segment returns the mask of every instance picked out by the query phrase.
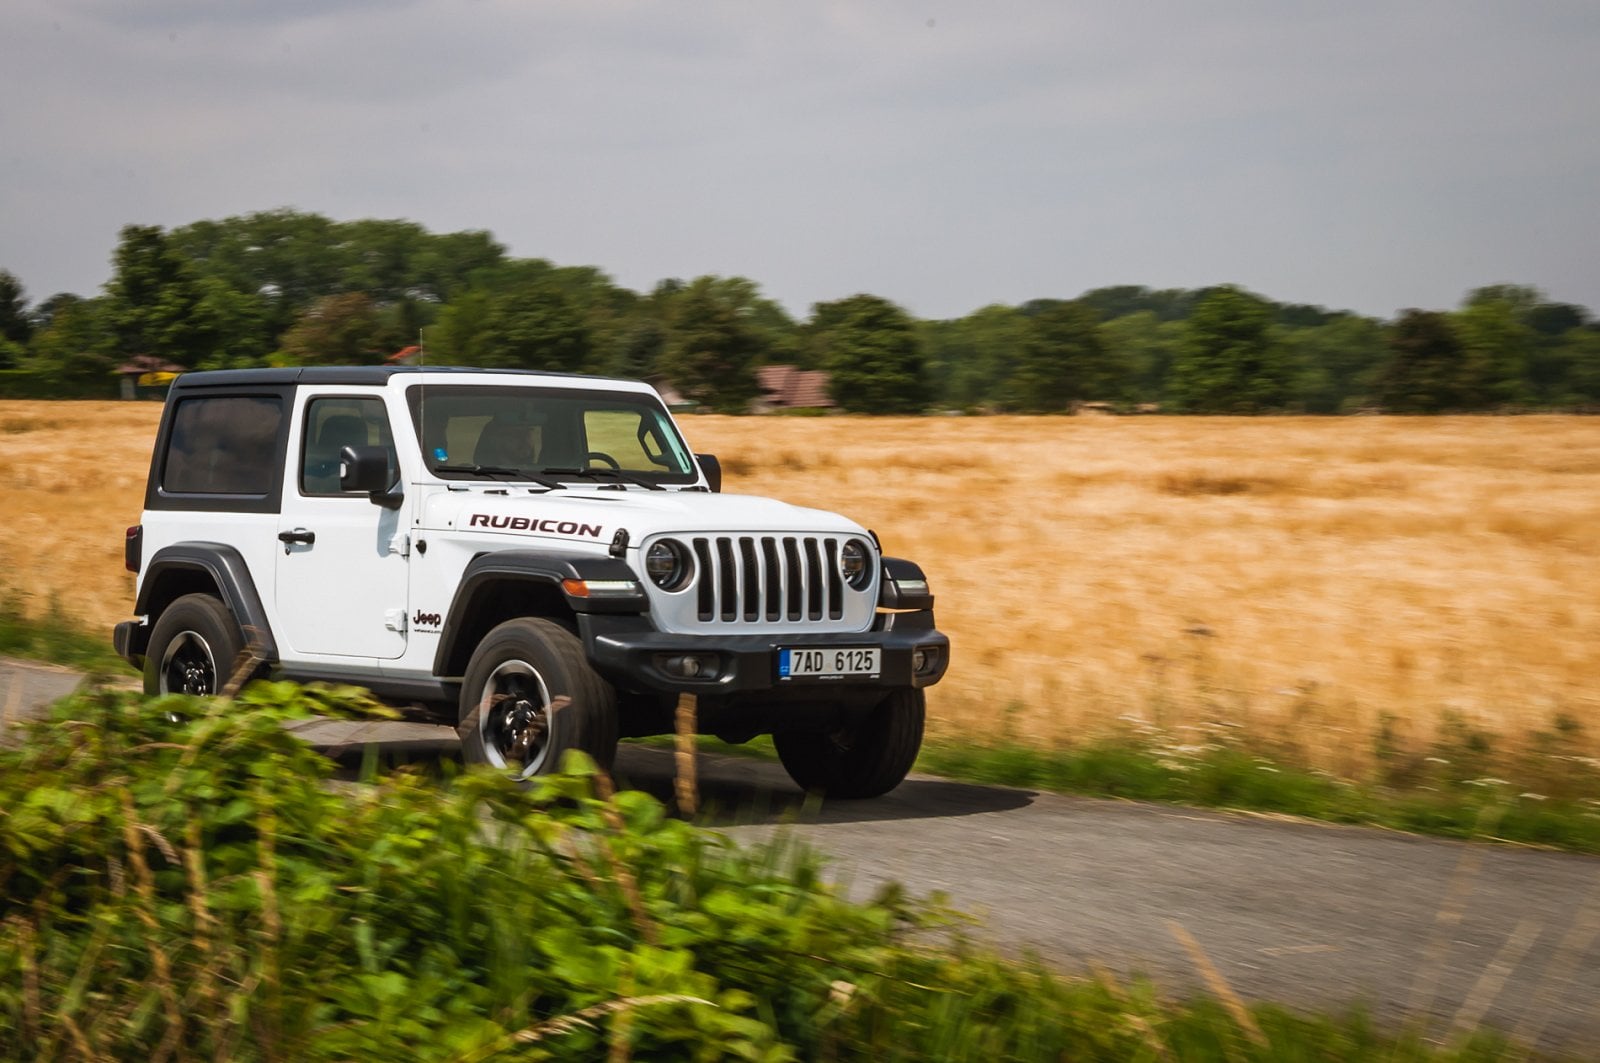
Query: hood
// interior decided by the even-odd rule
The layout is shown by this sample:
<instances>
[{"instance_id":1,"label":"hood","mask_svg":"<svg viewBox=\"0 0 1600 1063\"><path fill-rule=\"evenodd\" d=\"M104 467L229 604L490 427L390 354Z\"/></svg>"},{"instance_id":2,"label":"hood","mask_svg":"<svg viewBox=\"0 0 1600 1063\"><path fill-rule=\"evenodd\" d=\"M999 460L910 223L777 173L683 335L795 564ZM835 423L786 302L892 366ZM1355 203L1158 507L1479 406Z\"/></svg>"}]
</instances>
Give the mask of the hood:
<instances>
[{"instance_id":1,"label":"hood","mask_svg":"<svg viewBox=\"0 0 1600 1063\"><path fill-rule=\"evenodd\" d=\"M484 489L475 486L467 491L437 492L425 504L421 524L428 529L535 538L609 543L620 529L626 529L635 545L648 536L667 533L769 533L804 532L867 535L865 528L837 514L757 496L684 491L602 490L587 488L542 492L516 486Z\"/></svg>"}]
</instances>

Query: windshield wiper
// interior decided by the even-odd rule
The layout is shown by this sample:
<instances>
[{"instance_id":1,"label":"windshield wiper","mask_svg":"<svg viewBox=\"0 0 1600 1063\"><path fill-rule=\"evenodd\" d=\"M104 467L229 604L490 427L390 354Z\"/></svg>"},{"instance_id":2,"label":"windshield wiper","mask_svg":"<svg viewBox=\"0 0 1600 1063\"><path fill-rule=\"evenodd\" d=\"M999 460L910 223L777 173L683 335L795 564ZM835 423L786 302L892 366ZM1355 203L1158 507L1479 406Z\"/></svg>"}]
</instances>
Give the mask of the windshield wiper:
<instances>
[{"instance_id":1,"label":"windshield wiper","mask_svg":"<svg viewBox=\"0 0 1600 1063\"><path fill-rule=\"evenodd\" d=\"M662 486L638 475L607 467L593 468L563 467L547 467L539 470L543 474L555 476L572 476L595 479L615 479L651 490L665 490Z\"/></svg>"},{"instance_id":2,"label":"windshield wiper","mask_svg":"<svg viewBox=\"0 0 1600 1063\"><path fill-rule=\"evenodd\" d=\"M465 473L475 475L494 477L504 477L535 482L549 490L561 489L561 485L557 482L546 478L535 471L509 466L470 464L447 464L432 467L435 473Z\"/></svg>"}]
</instances>

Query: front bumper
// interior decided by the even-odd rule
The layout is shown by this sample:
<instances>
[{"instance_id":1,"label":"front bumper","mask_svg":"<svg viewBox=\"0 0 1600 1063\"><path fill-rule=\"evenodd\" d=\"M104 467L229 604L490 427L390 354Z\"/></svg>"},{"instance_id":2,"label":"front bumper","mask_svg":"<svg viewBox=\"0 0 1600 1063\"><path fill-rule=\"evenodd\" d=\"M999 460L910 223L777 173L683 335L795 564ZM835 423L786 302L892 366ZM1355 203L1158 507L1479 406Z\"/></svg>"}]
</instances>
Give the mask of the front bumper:
<instances>
[{"instance_id":1,"label":"front bumper","mask_svg":"<svg viewBox=\"0 0 1600 1063\"><path fill-rule=\"evenodd\" d=\"M685 635L657 631L646 616L579 614L580 633L591 665L617 687L712 696L768 691L809 691L821 698L828 693L871 689L920 688L936 684L947 670L950 650L948 637L934 629L931 611L879 614L873 629L864 632ZM876 648L881 650L881 668L875 676L783 679L778 674L778 648ZM706 674L690 677L674 673L673 664L687 656L712 663ZM913 665L919 654L923 663L920 670Z\"/></svg>"}]
</instances>

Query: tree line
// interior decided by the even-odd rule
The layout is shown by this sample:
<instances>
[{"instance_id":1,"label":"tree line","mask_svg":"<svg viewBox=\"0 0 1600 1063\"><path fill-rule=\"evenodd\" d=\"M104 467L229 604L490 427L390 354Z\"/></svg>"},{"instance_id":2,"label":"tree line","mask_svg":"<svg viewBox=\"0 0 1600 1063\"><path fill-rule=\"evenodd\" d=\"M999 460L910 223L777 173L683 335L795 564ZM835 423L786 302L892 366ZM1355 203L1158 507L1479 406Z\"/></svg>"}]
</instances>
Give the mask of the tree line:
<instances>
[{"instance_id":1,"label":"tree line","mask_svg":"<svg viewBox=\"0 0 1600 1063\"><path fill-rule=\"evenodd\" d=\"M376 363L420 342L430 363L616 374L668 382L687 399L711 410L743 411L757 394L755 368L771 363L829 370L835 402L855 413L914 413L937 409L1039 413L1069 410L1083 403L1194 413L1341 412L1375 409L1408 413L1525 409L1582 409L1600 406L1600 322L1583 306L1552 301L1532 286L1496 285L1475 289L1453 311L1406 309L1390 321L1308 305L1279 303L1231 284L1189 291L1105 286L1072 298L989 306L954 320L919 320L888 300L868 293L816 304L798 321L747 277L666 278L644 294L618 285L599 269L510 256L485 230L438 234L405 220L337 221L284 208L173 228L128 225L118 235L111 278L97 296L60 293L31 304L19 278L0 268L0 395L89 395L110 393L118 367L142 355L186 369Z\"/></svg>"}]
</instances>

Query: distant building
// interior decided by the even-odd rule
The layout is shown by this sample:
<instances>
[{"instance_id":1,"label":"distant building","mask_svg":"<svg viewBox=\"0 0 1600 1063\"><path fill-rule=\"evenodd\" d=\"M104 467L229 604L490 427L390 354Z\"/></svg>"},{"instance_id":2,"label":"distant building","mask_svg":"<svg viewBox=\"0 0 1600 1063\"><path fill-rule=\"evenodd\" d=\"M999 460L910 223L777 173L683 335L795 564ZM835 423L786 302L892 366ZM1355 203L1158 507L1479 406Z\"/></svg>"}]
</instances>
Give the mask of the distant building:
<instances>
[{"instance_id":1,"label":"distant building","mask_svg":"<svg viewBox=\"0 0 1600 1063\"><path fill-rule=\"evenodd\" d=\"M826 371L804 370L792 365L770 365L756 369L757 383L762 394L752 402L752 412L798 409L834 409L837 405L830 396L831 377Z\"/></svg>"},{"instance_id":2,"label":"distant building","mask_svg":"<svg viewBox=\"0 0 1600 1063\"><path fill-rule=\"evenodd\" d=\"M135 355L115 370L121 379L120 393L123 399L132 399L145 397L164 398L168 384L179 374L183 372L185 368L153 355Z\"/></svg>"}]
</instances>

